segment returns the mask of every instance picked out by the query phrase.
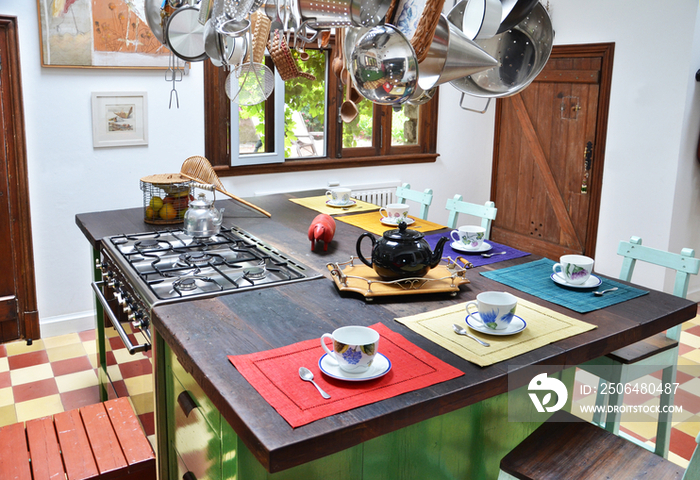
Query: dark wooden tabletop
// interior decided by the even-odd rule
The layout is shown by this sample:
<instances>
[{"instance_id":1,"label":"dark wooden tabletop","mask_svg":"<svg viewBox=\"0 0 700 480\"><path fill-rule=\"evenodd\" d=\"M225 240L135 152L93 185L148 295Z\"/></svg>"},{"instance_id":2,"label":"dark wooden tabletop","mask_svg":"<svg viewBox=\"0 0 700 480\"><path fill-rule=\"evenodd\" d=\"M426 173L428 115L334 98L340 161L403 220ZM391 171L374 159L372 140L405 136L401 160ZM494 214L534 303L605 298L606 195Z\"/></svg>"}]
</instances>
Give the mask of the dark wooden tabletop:
<instances>
[{"instance_id":1,"label":"dark wooden tabletop","mask_svg":"<svg viewBox=\"0 0 700 480\"><path fill-rule=\"evenodd\" d=\"M321 279L276 287L238 292L213 298L160 306L154 309L153 325L243 441L267 470L274 472L316 459L423 420L455 410L508 391L508 367L531 365L573 366L606 354L694 317L697 306L692 302L657 291L617 305L585 314L580 314L510 288L481 276L478 272L531 261L539 257L530 256L468 270L467 277L471 283L461 286L457 297L441 294L380 297L369 303L360 294L339 292L330 277L325 263L346 261L355 253L355 243L362 230L339 221L334 239L325 253L320 245L311 253L307 232L311 221L319 213L288 201L292 193L247 199L273 214L269 219L233 201L225 201L225 225L236 224L324 275ZM227 355L252 353L314 338L347 324L369 325L380 321L420 347L464 372L464 376L426 388L339 414L293 429L256 391L228 361ZM474 299L480 291L497 290L513 292L523 298L598 326L594 330L546 346L504 362L482 368L464 360L396 322L394 318L415 314ZM78 214L75 221L95 247L104 236L150 230L153 226L143 223L143 209Z\"/></svg>"}]
</instances>

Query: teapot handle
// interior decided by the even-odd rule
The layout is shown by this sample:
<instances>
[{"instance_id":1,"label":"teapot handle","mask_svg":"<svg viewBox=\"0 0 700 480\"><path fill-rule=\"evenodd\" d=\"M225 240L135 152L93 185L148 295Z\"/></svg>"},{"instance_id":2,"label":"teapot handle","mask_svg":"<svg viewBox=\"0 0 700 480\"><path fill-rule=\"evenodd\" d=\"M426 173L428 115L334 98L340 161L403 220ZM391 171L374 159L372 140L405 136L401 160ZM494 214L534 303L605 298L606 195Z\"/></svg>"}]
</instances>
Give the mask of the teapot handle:
<instances>
[{"instance_id":1,"label":"teapot handle","mask_svg":"<svg viewBox=\"0 0 700 480\"><path fill-rule=\"evenodd\" d=\"M360 260L366 265L372 269L372 263L367 260L361 253L361 243L364 237L370 238L372 245L372 249L374 249L376 245L376 239L372 234L368 232L363 232L359 237L356 243L356 252Z\"/></svg>"}]
</instances>

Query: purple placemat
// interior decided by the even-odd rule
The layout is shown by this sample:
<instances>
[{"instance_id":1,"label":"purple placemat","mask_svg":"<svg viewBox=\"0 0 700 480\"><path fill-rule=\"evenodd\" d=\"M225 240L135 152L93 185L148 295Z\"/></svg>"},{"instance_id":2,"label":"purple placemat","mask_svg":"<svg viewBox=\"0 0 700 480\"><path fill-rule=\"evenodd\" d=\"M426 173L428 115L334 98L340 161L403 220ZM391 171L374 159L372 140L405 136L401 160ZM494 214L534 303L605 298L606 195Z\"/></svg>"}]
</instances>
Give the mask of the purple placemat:
<instances>
[{"instance_id":1,"label":"purple placemat","mask_svg":"<svg viewBox=\"0 0 700 480\"><path fill-rule=\"evenodd\" d=\"M530 253L521 251L489 240L486 242L492 245L492 249L487 252L475 253L467 253L452 249L451 246L452 241L450 238L444 246L442 257L449 256L454 259L459 255L471 262L474 267L481 266L530 255ZM447 233L427 235L424 237L428 242L433 250L440 237L445 236L449 238L449 232ZM481 253L494 253L506 251L506 254L497 255L487 258L481 256Z\"/></svg>"}]
</instances>

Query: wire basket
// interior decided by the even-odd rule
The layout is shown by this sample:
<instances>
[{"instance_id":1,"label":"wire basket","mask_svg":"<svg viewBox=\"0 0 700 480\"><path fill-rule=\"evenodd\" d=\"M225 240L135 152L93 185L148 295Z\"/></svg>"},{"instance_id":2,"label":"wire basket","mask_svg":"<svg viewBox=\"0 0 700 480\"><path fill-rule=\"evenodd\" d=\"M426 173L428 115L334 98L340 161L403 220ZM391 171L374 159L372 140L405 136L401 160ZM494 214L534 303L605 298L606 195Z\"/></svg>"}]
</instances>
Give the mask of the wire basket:
<instances>
[{"instance_id":1,"label":"wire basket","mask_svg":"<svg viewBox=\"0 0 700 480\"><path fill-rule=\"evenodd\" d=\"M189 201L194 198L191 193L193 182L178 173L176 174L156 174L141 178L140 185L143 195L144 222L151 224L161 224L165 225L180 224L184 222L184 217L189 205Z\"/></svg>"}]
</instances>

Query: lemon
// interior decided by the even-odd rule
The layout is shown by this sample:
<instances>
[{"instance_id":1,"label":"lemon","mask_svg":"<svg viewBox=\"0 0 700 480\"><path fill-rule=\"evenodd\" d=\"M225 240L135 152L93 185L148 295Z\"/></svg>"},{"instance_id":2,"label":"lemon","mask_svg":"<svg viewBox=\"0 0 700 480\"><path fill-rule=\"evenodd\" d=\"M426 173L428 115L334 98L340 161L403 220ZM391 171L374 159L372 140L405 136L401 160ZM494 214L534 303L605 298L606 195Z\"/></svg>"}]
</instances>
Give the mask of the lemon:
<instances>
[{"instance_id":1,"label":"lemon","mask_svg":"<svg viewBox=\"0 0 700 480\"><path fill-rule=\"evenodd\" d=\"M167 220L171 220L177 217L177 212L174 207L170 204L164 204L160 210L159 211L159 215L162 219Z\"/></svg>"},{"instance_id":2,"label":"lemon","mask_svg":"<svg viewBox=\"0 0 700 480\"><path fill-rule=\"evenodd\" d=\"M146 207L145 212L146 218L150 218L149 219L156 217L156 213L153 208L149 206L150 207Z\"/></svg>"},{"instance_id":3,"label":"lemon","mask_svg":"<svg viewBox=\"0 0 700 480\"><path fill-rule=\"evenodd\" d=\"M156 196L154 196L150 201L149 205L150 205L154 212L159 212L163 206L164 202L163 201L160 197Z\"/></svg>"}]
</instances>

